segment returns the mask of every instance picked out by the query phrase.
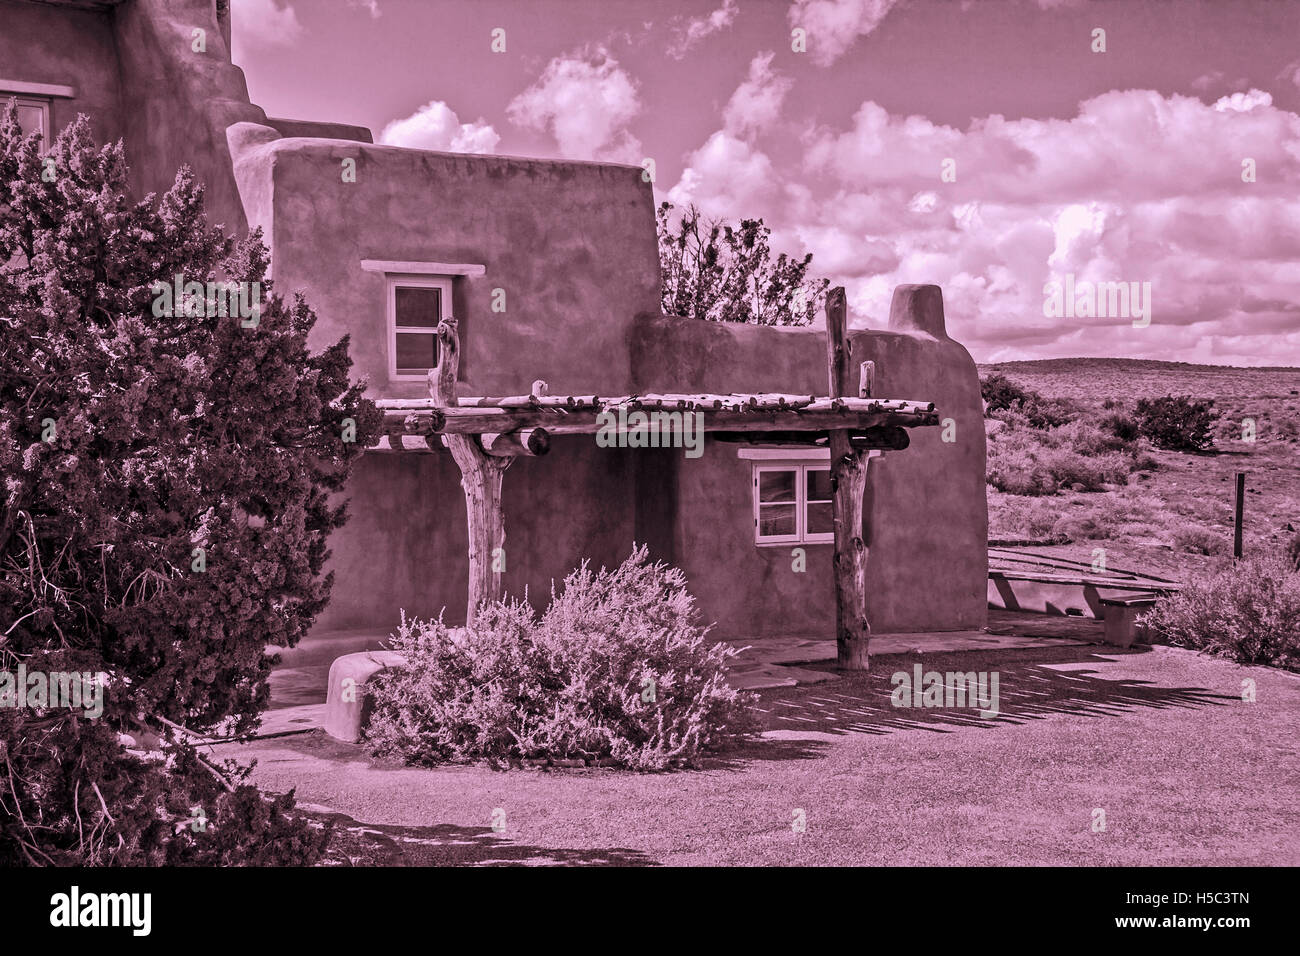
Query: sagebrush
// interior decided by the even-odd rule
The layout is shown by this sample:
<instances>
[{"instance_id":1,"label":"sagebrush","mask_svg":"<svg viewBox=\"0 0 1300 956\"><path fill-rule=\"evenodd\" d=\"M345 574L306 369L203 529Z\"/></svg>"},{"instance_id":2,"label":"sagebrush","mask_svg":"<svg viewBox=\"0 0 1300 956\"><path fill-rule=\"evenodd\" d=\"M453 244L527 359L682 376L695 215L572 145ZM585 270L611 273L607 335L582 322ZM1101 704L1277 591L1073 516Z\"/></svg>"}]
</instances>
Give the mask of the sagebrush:
<instances>
[{"instance_id":1,"label":"sagebrush","mask_svg":"<svg viewBox=\"0 0 1300 956\"><path fill-rule=\"evenodd\" d=\"M1194 648L1245 664L1265 664L1300 670L1300 573L1280 555L1264 554L1241 559L1218 571L1193 577L1181 590L1161 598L1144 619L1153 630L1170 644Z\"/></svg>"},{"instance_id":2,"label":"sagebrush","mask_svg":"<svg viewBox=\"0 0 1300 956\"><path fill-rule=\"evenodd\" d=\"M736 652L726 645L709 641L681 571L651 561L643 545L615 570L594 572L585 564L570 574L540 619L526 602L485 603L472 628L450 628L441 622L403 621L392 645L405 656L406 664L380 673L366 685L373 704L366 740L374 752L421 764L480 759L584 759L645 771L694 764L702 754L736 742L755 732L754 697L728 685L724 666Z\"/></svg>"}]
</instances>

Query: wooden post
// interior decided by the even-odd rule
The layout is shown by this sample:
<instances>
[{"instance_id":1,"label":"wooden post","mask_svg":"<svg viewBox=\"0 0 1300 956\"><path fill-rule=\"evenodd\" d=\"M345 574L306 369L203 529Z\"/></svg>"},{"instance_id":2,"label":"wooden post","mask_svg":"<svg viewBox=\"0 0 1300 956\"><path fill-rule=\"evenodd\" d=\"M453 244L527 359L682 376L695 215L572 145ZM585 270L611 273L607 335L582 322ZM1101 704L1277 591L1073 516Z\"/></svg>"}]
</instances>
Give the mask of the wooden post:
<instances>
[{"instance_id":1,"label":"wooden post","mask_svg":"<svg viewBox=\"0 0 1300 956\"><path fill-rule=\"evenodd\" d=\"M874 386L874 381L875 365L874 361L863 361L860 366L859 391L858 397L863 398L871 398Z\"/></svg>"},{"instance_id":2,"label":"wooden post","mask_svg":"<svg viewBox=\"0 0 1300 956\"><path fill-rule=\"evenodd\" d=\"M836 429L829 432L831 486L833 499L834 557L833 561L836 611L836 632L838 667L843 670L864 671L869 668L870 626L866 611L865 580L867 549L862 537L863 505L868 451L853 448L850 429ZM846 329L846 301L844 287L836 287L828 292L826 303L829 388L831 398L850 396L851 351ZM869 372L865 364L860 367L859 390L870 391L874 365Z\"/></svg>"},{"instance_id":3,"label":"wooden post","mask_svg":"<svg viewBox=\"0 0 1300 956\"><path fill-rule=\"evenodd\" d=\"M509 457L495 457L486 453L474 436L460 434L444 434L443 443L450 451L462 474L461 482L465 497L468 529L468 561L469 565L466 627L473 626L481 603L499 599L502 593L502 574L505 534L501 495L503 473L513 459ZM456 321L444 320L438 327L439 365L428 374L430 396L438 406L453 407L459 403L456 391L459 361L459 346Z\"/></svg>"},{"instance_id":4,"label":"wooden post","mask_svg":"<svg viewBox=\"0 0 1300 956\"><path fill-rule=\"evenodd\" d=\"M1236 490L1233 551L1234 560L1243 556L1243 528L1245 485L1246 473L1236 473Z\"/></svg>"}]
</instances>

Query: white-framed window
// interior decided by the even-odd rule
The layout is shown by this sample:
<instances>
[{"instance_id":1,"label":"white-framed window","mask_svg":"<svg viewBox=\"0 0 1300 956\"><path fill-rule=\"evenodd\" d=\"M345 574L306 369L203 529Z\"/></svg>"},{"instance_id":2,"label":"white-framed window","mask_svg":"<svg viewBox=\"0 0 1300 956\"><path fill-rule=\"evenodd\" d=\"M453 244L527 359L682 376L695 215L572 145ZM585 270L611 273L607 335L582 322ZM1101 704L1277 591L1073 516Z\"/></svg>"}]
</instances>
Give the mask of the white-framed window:
<instances>
[{"instance_id":1,"label":"white-framed window","mask_svg":"<svg viewBox=\"0 0 1300 956\"><path fill-rule=\"evenodd\" d=\"M753 498L755 537L756 545L833 542L833 533L829 462L767 461L753 465Z\"/></svg>"},{"instance_id":2,"label":"white-framed window","mask_svg":"<svg viewBox=\"0 0 1300 956\"><path fill-rule=\"evenodd\" d=\"M437 326L441 320L452 316L452 278L448 276L416 275L407 276L389 275L387 281L388 377L394 381L425 381L429 370L437 366L438 360Z\"/></svg>"}]
</instances>

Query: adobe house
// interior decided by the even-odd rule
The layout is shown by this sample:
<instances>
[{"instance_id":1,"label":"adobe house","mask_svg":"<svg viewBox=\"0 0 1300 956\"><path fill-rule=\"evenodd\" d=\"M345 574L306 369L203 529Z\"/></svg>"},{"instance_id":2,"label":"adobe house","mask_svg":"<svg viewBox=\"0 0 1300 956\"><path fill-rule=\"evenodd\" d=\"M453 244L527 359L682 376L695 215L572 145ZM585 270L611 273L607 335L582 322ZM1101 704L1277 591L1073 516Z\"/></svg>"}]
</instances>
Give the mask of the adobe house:
<instances>
[{"instance_id":1,"label":"adobe house","mask_svg":"<svg viewBox=\"0 0 1300 956\"><path fill-rule=\"evenodd\" d=\"M230 62L227 0L0 0L0 97L18 96L25 122L54 132L85 111L102 139L123 137L137 190L165 190L183 162L207 185L210 217L233 231L261 225L272 254L272 276L281 294L300 288L319 315L317 346L350 332L355 369L379 401L429 400L426 372L438 362L438 322L455 318L460 347L459 396L527 396L534 380L545 380L552 395L633 396L649 393L737 393L828 394L826 331L718 324L661 315L653 194L639 167L450 153L374 145L368 129L267 117L248 97L242 71ZM583 561L614 566L639 542L682 570L719 637L830 635L835 627L825 447L704 440L702 456L688 458L681 448L606 448L587 434L554 434L547 456L519 456L504 477L504 591L545 605L553 582ZM942 427L914 428L909 448L871 457L866 470L861 538L869 548L864 589L874 632L979 629L986 618L985 442L978 375L969 353L948 335L935 287L904 287L884 327L850 331L852 363L874 362L873 395L932 403ZM467 522L459 467L435 441L399 453L388 440L358 463L350 485L351 521L333 539L334 598L313 633L365 628L385 636L400 613L464 620L467 600ZM796 570L795 548L803 549L807 570Z\"/></svg>"}]
</instances>

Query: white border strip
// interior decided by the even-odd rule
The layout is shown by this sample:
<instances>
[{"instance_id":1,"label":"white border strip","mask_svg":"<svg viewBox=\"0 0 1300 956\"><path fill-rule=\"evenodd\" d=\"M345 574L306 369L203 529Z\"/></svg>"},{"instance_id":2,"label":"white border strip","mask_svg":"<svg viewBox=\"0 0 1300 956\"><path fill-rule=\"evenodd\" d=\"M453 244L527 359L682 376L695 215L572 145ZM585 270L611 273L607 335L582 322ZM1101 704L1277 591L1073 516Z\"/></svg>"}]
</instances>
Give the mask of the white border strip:
<instances>
[{"instance_id":1,"label":"white border strip","mask_svg":"<svg viewBox=\"0 0 1300 956\"><path fill-rule=\"evenodd\" d=\"M76 98L76 89L70 86L53 84L34 83L14 80L0 79L0 98L6 95L27 95L62 98Z\"/></svg>"},{"instance_id":2,"label":"white border strip","mask_svg":"<svg viewBox=\"0 0 1300 956\"><path fill-rule=\"evenodd\" d=\"M415 261L395 261L363 259L360 266L366 271L398 275L430 275L480 277L485 276L486 268L483 264L446 263Z\"/></svg>"}]
</instances>

